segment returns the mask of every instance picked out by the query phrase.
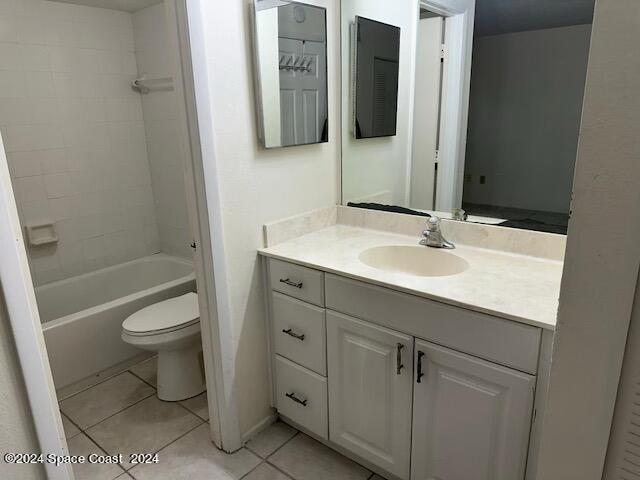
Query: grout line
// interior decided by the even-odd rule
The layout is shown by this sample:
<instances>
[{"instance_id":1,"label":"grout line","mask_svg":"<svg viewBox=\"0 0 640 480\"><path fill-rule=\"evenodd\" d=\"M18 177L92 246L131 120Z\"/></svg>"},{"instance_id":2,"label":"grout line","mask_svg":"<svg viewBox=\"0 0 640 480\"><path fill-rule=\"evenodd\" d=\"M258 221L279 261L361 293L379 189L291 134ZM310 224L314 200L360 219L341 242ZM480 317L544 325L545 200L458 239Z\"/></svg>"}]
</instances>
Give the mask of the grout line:
<instances>
[{"instance_id":1,"label":"grout line","mask_svg":"<svg viewBox=\"0 0 640 480\"><path fill-rule=\"evenodd\" d=\"M143 382L157 390L157 385L153 385L148 381L143 378L139 375L132 371L132 368L134 368L144 363L152 361L153 359L157 359L157 355L156 355L130 367L130 368L125 371L127 371ZM157 369L156 367L156 371L157 373Z\"/></svg>"},{"instance_id":2,"label":"grout line","mask_svg":"<svg viewBox=\"0 0 640 480\"><path fill-rule=\"evenodd\" d=\"M155 454L159 454L163 450L171 445L189 434L206 423L207 422L201 422L178 437L154 451L148 453ZM136 465L133 465L128 468L124 468L127 473L137 467L142 465L141 469L145 464L140 464ZM214 444L214 448L218 449L217 448Z\"/></svg>"},{"instance_id":3,"label":"grout line","mask_svg":"<svg viewBox=\"0 0 640 480\"><path fill-rule=\"evenodd\" d=\"M264 462L279 472L283 474L287 477L293 480L296 480L292 475L288 473L278 466L266 461Z\"/></svg>"},{"instance_id":4,"label":"grout line","mask_svg":"<svg viewBox=\"0 0 640 480\"><path fill-rule=\"evenodd\" d=\"M58 399L58 403L60 403L82 393L86 391L104 383L120 375L129 371L128 369L125 369L107 377L103 379L96 383L87 386L76 392L67 395L63 398ZM57 397L57 392L56 395Z\"/></svg>"},{"instance_id":5,"label":"grout line","mask_svg":"<svg viewBox=\"0 0 640 480\"><path fill-rule=\"evenodd\" d=\"M189 409L189 408L182 404L183 401L171 402L167 402L170 403L176 403L186 410L188 412L193 415L197 418L203 422L209 423L208 422L208 421L201 417L193 411ZM194 398L196 397L192 397L190 398Z\"/></svg>"},{"instance_id":6,"label":"grout line","mask_svg":"<svg viewBox=\"0 0 640 480\"><path fill-rule=\"evenodd\" d=\"M67 437L67 433L65 430L65 436L68 441L81 433L83 433L83 431L77 423L70 419L68 415L65 414L59 409L61 416L67 419L67 421L77 428L78 430L79 431L70 437Z\"/></svg>"},{"instance_id":7,"label":"grout line","mask_svg":"<svg viewBox=\"0 0 640 480\"><path fill-rule=\"evenodd\" d=\"M84 432L81 433L84 435L106 455L110 455L110 453L95 441L91 436ZM119 463L117 464L123 471L124 472L120 472L118 476L122 476L122 473L126 473L126 468L125 470L124 466Z\"/></svg>"},{"instance_id":8,"label":"grout line","mask_svg":"<svg viewBox=\"0 0 640 480\"><path fill-rule=\"evenodd\" d=\"M241 476L239 480L245 479L247 477L253 472L259 468L259 467L265 463L264 460L261 459L261 460L258 464L245 474ZM260 458L259 455L258 458ZM245 446L244 448L246 448Z\"/></svg>"},{"instance_id":9,"label":"grout line","mask_svg":"<svg viewBox=\"0 0 640 480\"><path fill-rule=\"evenodd\" d=\"M268 455L265 458L266 462L267 461L280 450L286 445L294 439L301 432L296 429L296 430L295 434L281 445Z\"/></svg>"},{"instance_id":10,"label":"grout line","mask_svg":"<svg viewBox=\"0 0 640 480\"><path fill-rule=\"evenodd\" d=\"M149 398L155 395L156 393L154 390L153 392L129 405L97 422L88 426L83 429L81 427L81 432L85 432L90 429L121 413Z\"/></svg>"}]
</instances>

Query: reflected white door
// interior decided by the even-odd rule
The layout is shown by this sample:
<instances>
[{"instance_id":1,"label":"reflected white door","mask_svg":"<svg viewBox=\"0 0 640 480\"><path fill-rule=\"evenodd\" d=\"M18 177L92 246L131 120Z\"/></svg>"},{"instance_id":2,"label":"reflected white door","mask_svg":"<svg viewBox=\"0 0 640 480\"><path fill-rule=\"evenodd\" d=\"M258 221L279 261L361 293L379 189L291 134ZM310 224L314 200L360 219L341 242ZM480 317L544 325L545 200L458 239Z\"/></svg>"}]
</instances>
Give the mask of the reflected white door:
<instances>
[{"instance_id":1,"label":"reflected white door","mask_svg":"<svg viewBox=\"0 0 640 480\"><path fill-rule=\"evenodd\" d=\"M440 104L440 96L442 73L441 51L444 23L442 17L420 19L418 26L414 115L413 141L410 194L410 207L430 210L434 208L434 201L436 174L436 154Z\"/></svg>"},{"instance_id":2,"label":"reflected white door","mask_svg":"<svg viewBox=\"0 0 640 480\"><path fill-rule=\"evenodd\" d=\"M279 38L279 44L280 56L292 57L291 64L298 63L304 60L304 65L308 65L309 71L286 69L280 70L281 131L282 135L282 146L320 142L327 117L327 106L324 100L327 94L326 76L322 74L326 69L325 43Z\"/></svg>"}]
</instances>

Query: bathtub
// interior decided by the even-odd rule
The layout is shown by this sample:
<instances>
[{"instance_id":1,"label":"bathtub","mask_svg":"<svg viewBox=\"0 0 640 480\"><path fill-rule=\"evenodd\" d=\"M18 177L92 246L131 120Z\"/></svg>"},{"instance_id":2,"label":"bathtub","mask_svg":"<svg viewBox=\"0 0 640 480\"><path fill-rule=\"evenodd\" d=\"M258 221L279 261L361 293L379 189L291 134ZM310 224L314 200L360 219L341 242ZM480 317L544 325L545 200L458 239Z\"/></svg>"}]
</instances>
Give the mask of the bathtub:
<instances>
[{"instance_id":1,"label":"bathtub","mask_svg":"<svg viewBox=\"0 0 640 480\"><path fill-rule=\"evenodd\" d=\"M121 341L121 325L125 318L140 309L156 302L196 290L195 275L191 261L162 254L157 254L41 286L35 289L47 349L55 385L58 390L88 378L140 355L143 352Z\"/></svg>"}]
</instances>

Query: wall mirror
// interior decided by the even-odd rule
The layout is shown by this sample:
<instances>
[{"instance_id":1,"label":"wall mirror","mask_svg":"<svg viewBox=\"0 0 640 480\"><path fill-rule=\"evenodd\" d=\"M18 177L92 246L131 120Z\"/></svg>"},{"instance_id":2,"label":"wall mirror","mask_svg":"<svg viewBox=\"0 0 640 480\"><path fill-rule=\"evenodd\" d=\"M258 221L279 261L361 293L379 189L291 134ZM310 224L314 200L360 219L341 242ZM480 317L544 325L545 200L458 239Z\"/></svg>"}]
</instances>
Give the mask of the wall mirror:
<instances>
[{"instance_id":1,"label":"wall mirror","mask_svg":"<svg viewBox=\"0 0 640 480\"><path fill-rule=\"evenodd\" d=\"M328 142L327 49L326 9L297 2L277 0L254 0L254 42L259 135L264 147L271 148Z\"/></svg>"},{"instance_id":2,"label":"wall mirror","mask_svg":"<svg viewBox=\"0 0 640 480\"><path fill-rule=\"evenodd\" d=\"M566 234L587 66L594 1L554 2L535 0L528 2L508 2L492 0L419 0L392 4L384 0L341 0L342 69L342 204L417 214L434 214L483 223ZM377 138L358 138L353 134L354 88L361 68L354 55L353 26L362 17L399 28L401 49L398 57L396 135Z\"/></svg>"}]
</instances>

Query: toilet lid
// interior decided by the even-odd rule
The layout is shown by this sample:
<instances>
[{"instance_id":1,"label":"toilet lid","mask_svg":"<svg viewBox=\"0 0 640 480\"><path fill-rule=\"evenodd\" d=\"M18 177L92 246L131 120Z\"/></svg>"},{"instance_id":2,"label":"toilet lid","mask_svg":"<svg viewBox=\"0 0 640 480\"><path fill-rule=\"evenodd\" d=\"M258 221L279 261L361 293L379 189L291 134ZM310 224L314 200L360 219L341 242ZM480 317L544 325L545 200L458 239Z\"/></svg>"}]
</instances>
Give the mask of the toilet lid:
<instances>
[{"instance_id":1,"label":"toilet lid","mask_svg":"<svg viewBox=\"0 0 640 480\"><path fill-rule=\"evenodd\" d=\"M197 294L191 292L184 295L159 302L143 308L128 317L122 324L124 330L133 333L143 333L156 332L162 330L182 328L199 321L199 311Z\"/></svg>"}]
</instances>

